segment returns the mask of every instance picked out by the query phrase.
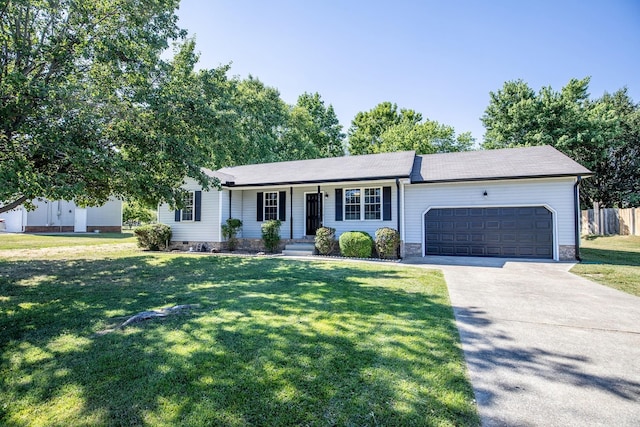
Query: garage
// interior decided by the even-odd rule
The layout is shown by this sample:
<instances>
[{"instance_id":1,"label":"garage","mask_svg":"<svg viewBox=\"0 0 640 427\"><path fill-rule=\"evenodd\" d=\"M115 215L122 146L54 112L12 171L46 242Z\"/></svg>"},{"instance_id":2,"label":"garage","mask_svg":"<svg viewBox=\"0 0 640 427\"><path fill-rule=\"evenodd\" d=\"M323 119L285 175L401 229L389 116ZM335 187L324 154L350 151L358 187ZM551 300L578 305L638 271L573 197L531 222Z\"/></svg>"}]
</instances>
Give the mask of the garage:
<instances>
[{"instance_id":1,"label":"garage","mask_svg":"<svg viewBox=\"0 0 640 427\"><path fill-rule=\"evenodd\" d=\"M473 256L553 259L553 214L544 206L527 206L522 207L444 208L431 209L424 215L425 229L425 255L456 256Z\"/></svg>"}]
</instances>

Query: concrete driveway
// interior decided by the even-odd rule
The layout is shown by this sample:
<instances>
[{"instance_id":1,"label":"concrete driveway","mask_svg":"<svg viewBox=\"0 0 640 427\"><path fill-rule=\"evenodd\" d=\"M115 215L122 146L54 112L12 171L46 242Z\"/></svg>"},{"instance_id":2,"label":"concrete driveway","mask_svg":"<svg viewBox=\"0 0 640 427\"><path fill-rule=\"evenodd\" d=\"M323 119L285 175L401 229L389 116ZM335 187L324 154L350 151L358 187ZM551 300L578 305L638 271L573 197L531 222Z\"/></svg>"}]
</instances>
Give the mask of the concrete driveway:
<instances>
[{"instance_id":1,"label":"concrete driveway","mask_svg":"<svg viewBox=\"0 0 640 427\"><path fill-rule=\"evenodd\" d=\"M640 298L623 293L568 273L573 264L545 262L515 262L502 259L429 257L425 259L407 261L443 270L448 287L476 400L484 426L640 426Z\"/></svg>"}]
</instances>

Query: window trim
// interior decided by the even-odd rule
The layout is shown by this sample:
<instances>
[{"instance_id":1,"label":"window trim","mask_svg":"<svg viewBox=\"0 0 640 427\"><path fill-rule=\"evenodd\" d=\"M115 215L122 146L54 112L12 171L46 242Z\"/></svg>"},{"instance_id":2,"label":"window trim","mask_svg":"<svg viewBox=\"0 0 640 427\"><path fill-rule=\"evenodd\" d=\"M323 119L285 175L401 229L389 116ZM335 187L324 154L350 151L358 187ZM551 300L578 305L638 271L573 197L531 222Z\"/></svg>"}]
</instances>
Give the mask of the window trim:
<instances>
[{"instance_id":1,"label":"window trim","mask_svg":"<svg viewBox=\"0 0 640 427\"><path fill-rule=\"evenodd\" d=\"M264 191L263 194L263 221L268 221L273 219L277 220L279 219L280 205L279 207L280 201L280 195L279 191ZM275 194L275 206L271 205L267 206L267 194ZM267 218L267 207L271 208L275 208L275 218Z\"/></svg>"},{"instance_id":2,"label":"window trim","mask_svg":"<svg viewBox=\"0 0 640 427\"><path fill-rule=\"evenodd\" d=\"M180 210L180 221L183 222L195 222L195 198L196 200L195 190L191 190L186 192L191 195L191 204L189 205L184 204L186 205ZM191 213L191 219L186 219L184 218L185 210L189 207L190 207Z\"/></svg>"},{"instance_id":3,"label":"window trim","mask_svg":"<svg viewBox=\"0 0 640 427\"><path fill-rule=\"evenodd\" d=\"M383 221L384 216L383 211L383 201L384 195L382 186L376 186L372 187L345 187L343 190L343 204L342 208L343 212L343 221L366 221L370 222L375 221ZM372 190L370 189L378 190L380 200L377 204L379 207L379 218L373 219L365 219L365 190ZM358 190L360 193L360 197L359 206L360 206L358 219L351 219L347 218L347 192L350 190ZM373 203L368 205L374 205Z\"/></svg>"}]
</instances>

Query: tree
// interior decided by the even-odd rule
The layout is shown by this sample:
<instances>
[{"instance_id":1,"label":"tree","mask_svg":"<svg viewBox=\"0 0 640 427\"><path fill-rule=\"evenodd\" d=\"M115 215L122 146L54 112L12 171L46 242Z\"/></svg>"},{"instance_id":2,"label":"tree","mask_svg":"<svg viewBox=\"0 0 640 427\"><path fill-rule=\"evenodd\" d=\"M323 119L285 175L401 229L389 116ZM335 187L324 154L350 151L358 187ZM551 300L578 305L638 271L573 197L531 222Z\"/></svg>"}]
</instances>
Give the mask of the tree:
<instances>
[{"instance_id":1,"label":"tree","mask_svg":"<svg viewBox=\"0 0 640 427\"><path fill-rule=\"evenodd\" d=\"M349 153L354 154L362 154L414 150L419 154L425 154L441 152L464 151L472 149L474 141L470 133L464 133L456 136L454 128L428 119L423 120L422 114L409 109L402 109L398 111L397 106L388 102L383 102L368 112L359 112L354 119L349 130Z\"/></svg>"},{"instance_id":2,"label":"tree","mask_svg":"<svg viewBox=\"0 0 640 427\"><path fill-rule=\"evenodd\" d=\"M547 144L555 147L594 172L594 176L583 181L581 194L584 207L598 201L604 206L626 206L636 203L640 180L640 170L637 159L639 139L639 108L628 96L626 89L621 90L612 95L607 94L595 101L590 99L588 91L589 77L581 80L573 79L559 92L544 86L537 94L525 83L520 80L513 82L506 82L501 90L490 94L490 102L482 118L486 131L482 147L486 149Z\"/></svg>"},{"instance_id":3,"label":"tree","mask_svg":"<svg viewBox=\"0 0 640 427\"><path fill-rule=\"evenodd\" d=\"M397 105L389 102L382 102L368 112L358 112L352 122L351 126L348 131L348 147L349 153L353 155L370 154L378 151L377 147L381 144L381 137L384 132L393 126L397 125L404 121L415 124L422 120L422 115L412 110L402 110L398 111Z\"/></svg>"},{"instance_id":4,"label":"tree","mask_svg":"<svg viewBox=\"0 0 640 427\"><path fill-rule=\"evenodd\" d=\"M408 121L404 121L387 129L381 136L380 146L376 147L375 152L386 152L405 151L412 150L419 154L426 154L465 151L472 150L474 141L469 132L456 136L454 128L427 119L426 121L414 124Z\"/></svg>"},{"instance_id":5,"label":"tree","mask_svg":"<svg viewBox=\"0 0 640 427\"><path fill-rule=\"evenodd\" d=\"M193 177L206 187L213 184L199 169L199 159L208 158L208 145L192 133L193 117L184 124L179 121L197 109L182 90L193 82L193 44L187 43L173 62L168 63L159 59L169 40L183 38L185 33L177 27L175 11L179 0L156 1L148 0L77 2L70 0L7 0L0 7L0 189L0 213L37 198L76 200L79 204L98 205L112 195L180 204L182 194L178 187L185 176Z\"/></svg>"},{"instance_id":6,"label":"tree","mask_svg":"<svg viewBox=\"0 0 640 427\"><path fill-rule=\"evenodd\" d=\"M134 202L125 202L122 207L123 223L131 228L134 225L144 223L149 223L153 221L156 217L156 213L152 210L138 202L132 201Z\"/></svg>"},{"instance_id":7,"label":"tree","mask_svg":"<svg viewBox=\"0 0 640 427\"><path fill-rule=\"evenodd\" d=\"M344 155L344 141L345 135L342 131L342 126L339 122L332 105L326 107L320 95L317 92L313 94L305 93L299 96L296 104L292 109L292 115L308 113L308 117L306 120L308 138L316 149L318 154L316 157L338 157Z\"/></svg>"}]
</instances>

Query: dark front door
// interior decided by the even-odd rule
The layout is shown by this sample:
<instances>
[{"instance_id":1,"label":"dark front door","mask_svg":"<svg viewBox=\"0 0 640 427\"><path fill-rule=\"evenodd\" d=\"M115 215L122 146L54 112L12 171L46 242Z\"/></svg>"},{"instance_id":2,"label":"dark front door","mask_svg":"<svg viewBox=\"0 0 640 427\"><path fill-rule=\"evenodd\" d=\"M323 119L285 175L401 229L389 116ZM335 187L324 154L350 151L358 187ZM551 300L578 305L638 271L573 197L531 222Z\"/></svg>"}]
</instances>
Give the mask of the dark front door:
<instances>
[{"instance_id":1,"label":"dark front door","mask_svg":"<svg viewBox=\"0 0 640 427\"><path fill-rule=\"evenodd\" d=\"M306 194L306 236L316 235L316 230L322 226L322 213L323 205L322 194L314 193Z\"/></svg>"},{"instance_id":2,"label":"dark front door","mask_svg":"<svg viewBox=\"0 0 640 427\"><path fill-rule=\"evenodd\" d=\"M463 208L431 209L425 216L425 242L427 255L480 256L534 258L553 258L553 228L552 213L543 206L528 207Z\"/></svg>"}]
</instances>

